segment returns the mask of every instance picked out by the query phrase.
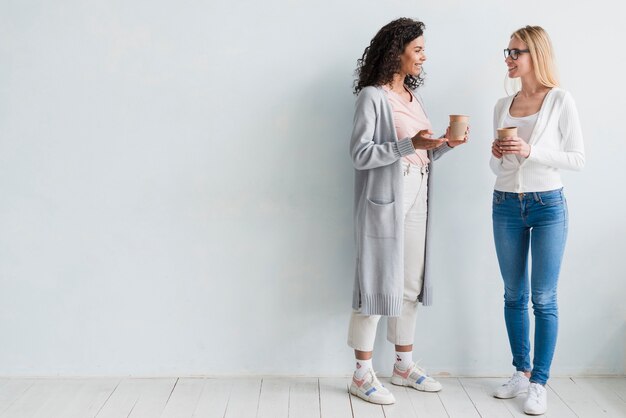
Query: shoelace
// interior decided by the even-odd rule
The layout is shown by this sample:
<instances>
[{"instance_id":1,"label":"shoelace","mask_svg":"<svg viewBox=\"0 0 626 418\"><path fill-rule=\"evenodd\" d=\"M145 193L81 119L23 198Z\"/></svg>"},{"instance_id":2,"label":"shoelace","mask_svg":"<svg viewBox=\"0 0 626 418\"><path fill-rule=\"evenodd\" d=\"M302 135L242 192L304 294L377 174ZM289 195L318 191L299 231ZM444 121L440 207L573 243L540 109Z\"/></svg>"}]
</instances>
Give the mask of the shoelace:
<instances>
[{"instance_id":1,"label":"shoelace","mask_svg":"<svg viewBox=\"0 0 626 418\"><path fill-rule=\"evenodd\" d=\"M417 372L418 370L418 373L424 376L428 376L427 372L416 364L415 363L414 368Z\"/></svg>"},{"instance_id":2,"label":"shoelace","mask_svg":"<svg viewBox=\"0 0 626 418\"><path fill-rule=\"evenodd\" d=\"M378 379L374 370L370 370L369 373L371 374L372 378L372 380L370 384L374 387L381 386L383 386Z\"/></svg>"},{"instance_id":3,"label":"shoelace","mask_svg":"<svg viewBox=\"0 0 626 418\"><path fill-rule=\"evenodd\" d=\"M374 371L372 371L372 385L375 386L381 386L381 384L376 375Z\"/></svg>"},{"instance_id":4,"label":"shoelace","mask_svg":"<svg viewBox=\"0 0 626 418\"><path fill-rule=\"evenodd\" d=\"M413 364L413 367L420 375L425 376L428 378L430 378L430 377L426 371L423 368L419 367L418 363L422 360L420 359Z\"/></svg>"},{"instance_id":5,"label":"shoelace","mask_svg":"<svg viewBox=\"0 0 626 418\"><path fill-rule=\"evenodd\" d=\"M539 398L542 392L541 387L540 385L531 385L529 389L529 395L534 398L537 399Z\"/></svg>"},{"instance_id":6,"label":"shoelace","mask_svg":"<svg viewBox=\"0 0 626 418\"><path fill-rule=\"evenodd\" d=\"M517 373L513 375L507 383L502 386L508 386L513 385L522 380L522 377L518 374Z\"/></svg>"}]
</instances>

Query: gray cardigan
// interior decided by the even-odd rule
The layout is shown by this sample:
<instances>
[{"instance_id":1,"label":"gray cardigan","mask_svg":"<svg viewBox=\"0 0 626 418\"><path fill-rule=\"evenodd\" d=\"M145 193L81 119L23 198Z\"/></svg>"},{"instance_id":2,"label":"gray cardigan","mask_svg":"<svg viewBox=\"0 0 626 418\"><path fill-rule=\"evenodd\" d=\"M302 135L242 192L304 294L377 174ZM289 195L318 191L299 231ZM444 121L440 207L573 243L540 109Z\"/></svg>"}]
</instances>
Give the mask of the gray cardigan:
<instances>
[{"instance_id":1,"label":"gray cardigan","mask_svg":"<svg viewBox=\"0 0 626 418\"><path fill-rule=\"evenodd\" d=\"M355 169L354 200L354 217L357 260L352 306L363 314L374 315L399 316L402 308L404 281L403 246L404 242L403 207L403 177L400 158L415 153L411 138L397 139L392 109L382 88L370 86L361 90L356 101L353 131L350 143L350 152ZM418 300L427 306L432 304L432 284L429 261L429 225L433 220L430 212L427 221L426 258L423 286ZM430 164L429 186L433 173L433 161L451 149L446 143L428 153ZM415 98L423 105L420 97L415 93ZM430 202L430 186L427 196Z\"/></svg>"}]
</instances>

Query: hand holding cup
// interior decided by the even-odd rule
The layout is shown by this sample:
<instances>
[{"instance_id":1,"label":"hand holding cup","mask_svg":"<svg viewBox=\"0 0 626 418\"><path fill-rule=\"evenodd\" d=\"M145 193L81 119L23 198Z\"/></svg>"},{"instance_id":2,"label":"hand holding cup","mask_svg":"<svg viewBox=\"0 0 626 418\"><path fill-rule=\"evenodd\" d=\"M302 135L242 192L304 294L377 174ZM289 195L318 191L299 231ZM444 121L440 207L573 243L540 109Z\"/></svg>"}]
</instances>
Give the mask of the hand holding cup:
<instances>
[{"instance_id":1,"label":"hand holding cup","mask_svg":"<svg viewBox=\"0 0 626 418\"><path fill-rule=\"evenodd\" d=\"M445 135L448 140L449 146L454 147L461 144L467 142L469 133L469 116L463 115L449 115L450 123Z\"/></svg>"},{"instance_id":2,"label":"hand holding cup","mask_svg":"<svg viewBox=\"0 0 626 418\"><path fill-rule=\"evenodd\" d=\"M498 137L497 144L494 146L501 155L519 155L526 158L530 155L530 145L517 136L517 127L509 127L505 128L497 129ZM492 151L495 157L494 147L492 147Z\"/></svg>"}]
</instances>

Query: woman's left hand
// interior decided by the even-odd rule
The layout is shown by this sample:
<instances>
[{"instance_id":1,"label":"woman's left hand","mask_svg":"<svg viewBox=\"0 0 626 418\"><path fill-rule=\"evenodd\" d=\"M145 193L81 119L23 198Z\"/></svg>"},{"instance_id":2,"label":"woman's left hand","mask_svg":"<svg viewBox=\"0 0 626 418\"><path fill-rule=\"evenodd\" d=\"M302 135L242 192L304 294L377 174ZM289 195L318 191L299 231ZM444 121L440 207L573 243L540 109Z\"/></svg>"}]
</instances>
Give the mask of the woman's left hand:
<instances>
[{"instance_id":1,"label":"woman's left hand","mask_svg":"<svg viewBox=\"0 0 626 418\"><path fill-rule=\"evenodd\" d=\"M525 142L522 138L516 137L506 137L506 138L499 140L499 147L503 155L519 155L527 159L530 154L531 148L529 144Z\"/></svg>"},{"instance_id":2,"label":"woman's left hand","mask_svg":"<svg viewBox=\"0 0 626 418\"><path fill-rule=\"evenodd\" d=\"M448 127L446 131L445 138L449 139L448 140L448 145L453 148L459 145L463 144L467 142L469 138L470 127L468 126L464 135L463 139L459 140L451 139L449 135L450 128Z\"/></svg>"}]
</instances>

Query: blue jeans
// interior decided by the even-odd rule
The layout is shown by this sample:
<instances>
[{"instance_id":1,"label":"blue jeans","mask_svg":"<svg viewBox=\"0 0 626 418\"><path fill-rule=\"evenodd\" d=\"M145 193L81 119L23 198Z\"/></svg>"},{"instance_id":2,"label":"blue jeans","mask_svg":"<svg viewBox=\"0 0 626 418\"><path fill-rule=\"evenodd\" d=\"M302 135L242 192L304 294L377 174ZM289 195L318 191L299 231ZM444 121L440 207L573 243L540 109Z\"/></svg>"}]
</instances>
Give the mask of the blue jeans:
<instances>
[{"instance_id":1,"label":"blue jeans","mask_svg":"<svg viewBox=\"0 0 626 418\"><path fill-rule=\"evenodd\" d=\"M493 228L496 251L505 288L504 299L504 314L514 365L518 371L531 371L531 382L543 384L547 382L556 343L558 326L557 287L558 278L567 237L568 223L567 203L562 189L552 191L521 194L493 191ZM530 284L535 322L534 354L533 365L531 370L528 308L529 290L528 264L529 246L531 251L532 262Z\"/></svg>"}]
</instances>

